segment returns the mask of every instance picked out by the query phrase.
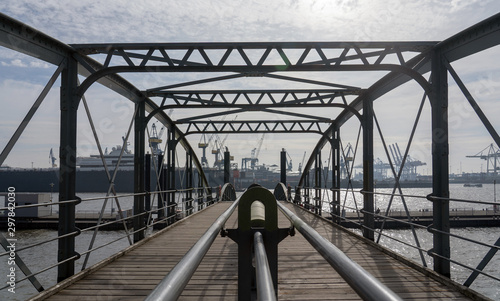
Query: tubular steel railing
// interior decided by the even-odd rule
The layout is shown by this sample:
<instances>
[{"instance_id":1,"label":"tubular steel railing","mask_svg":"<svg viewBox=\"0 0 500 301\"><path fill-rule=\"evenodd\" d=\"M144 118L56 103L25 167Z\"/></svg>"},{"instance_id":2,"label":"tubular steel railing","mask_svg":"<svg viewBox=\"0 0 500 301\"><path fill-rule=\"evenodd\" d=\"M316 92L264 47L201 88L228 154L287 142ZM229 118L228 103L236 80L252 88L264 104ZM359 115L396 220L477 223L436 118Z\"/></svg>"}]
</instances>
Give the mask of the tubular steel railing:
<instances>
[{"instance_id":1,"label":"tubular steel railing","mask_svg":"<svg viewBox=\"0 0 500 301\"><path fill-rule=\"evenodd\" d=\"M176 300L182 292L211 246L213 242L220 232L225 223L234 211L238 205L240 199L236 199L233 203L210 227L205 233L166 276L162 280L148 296L145 300ZM224 187L222 195L226 195L224 192L227 186Z\"/></svg>"},{"instance_id":2,"label":"tubular steel railing","mask_svg":"<svg viewBox=\"0 0 500 301\"><path fill-rule=\"evenodd\" d=\"M276 300L276 294L274 288L273 282L269 265L262 235L259 231L254 234L254 252L257 290L257 294L258 300L267 300L271 301Z\"/></svg>"},{"instance_id":3,"label":"tubular steel railing","mask_svg":"<svg viewBox=\"0 0 500 301\"><path fill-rule=\"evenodd\" d=\"M399 193L394 194L381 192L355 191L352 189L336 189L299 187L296 191L299 194L294 197L294 203L314 212L315 210L313 203L309 201L310 195L306 191L313 189L322 189L327 191L344 193L344 198L336 203L333 203L329 200L321 202L321 210L325 211L322 204L330 204L330 214L332 221L339 221L341 225L346 222L355 225L360 229L368 229L378 235L376 242L380 244L380 238L384 237L416 250L421 254L422 266L427 267L423 254L426 254L432 257L439 257L472 272L463 285L467 287L470 287L479 274L494 280L500 282L500 277L484 271L485 268L500 249L500 238L493 243L487 243L470 237L466 237L447 232L441 231L433 227L432 220L429 220L430 225L423 225L417 222L422 222L424 218L431 219L434 213L425 209L410 211L407 207L403 210L388 209L384 212L370 212L358 207L355 194L363 195L368 193L377 196L387 196L392 198L396 197L421 199L429 202L440 201L447 201L456 203L489 205L495 209L490 210L486 209L462 208L451 208L449 214L451 220L461 220L465 214L476 217L481 217L487 215L500 220L500 210L497 209L499 202L491 202L476 200L470 200L454 198L443 198L430 195L425 196ZM459 240L475 244L475 245L489 248L484 257L476 267L473 267L457 260L446 258L436 253L431 249L423 248L418 242L417 235L414 229L422 229L429 233L440 233ZM401 227L411 229L415 239L414 245L405 241L384 233L384 228L387 222L398 223ZM363 222L362 215L369 215L373 216L375 220L381 222L380 228L369 228ZM347 194L352 194L354 206L346 205ZM323 198L329 198L329 193L323 193ZM349 217L349 212L355 215ZM337 211L337 207L343 209Z\"/></svg>"},{"instance_id":4,"label":"tubular steel railing","mask_svg":"<svg viewBox=\"0 0 500 301\"><path fill-rule=\"evenodd\" d=\"M128 238L135 233L151 229L156 225L167 222L171 223L175 222L176 216L164 216L162 219L152 220L140 228L127 231L125 234L97 246L90 245L87 251L77 253L71 257L31 273L30 269L21 269L26 276L22 278L16 278L15 283L17 284L26 280L38 283L36 276L67 262L77 260L85 255L87 256L95 251L103 248L123 239ZM70 236L78 236L84 232L95 231L114 224L129 223L137 216L151 216L161 210L165 211L170 208L174 209L178 207L185 208L187 207L181 202L145 211L137 214L122 216L111 221L109 219L103 220L101 217L98 224L69 233L21 247L16 247L16 259L21 259L19 252L36 248L51 242ZM68 204L72 203L77 204L109 199L111 198L116 199L132 197L139 195L151 195L155 196L163 193L182 192L189 190L199 190L205 188L191 188L185 189L149 192L133 194L110 195L103 197L96 197L55 202L15 206L16 211L21 209L38 207L55 206L62 204ZM210 195L204 195L198 194L199 196L193 197L191 201L198 201L198 206L185 209L192 212L198 211L223 199L225 197L217 195L215 199ZM8 250L0 253L0 257L9 256L11 252ZM33 284L38 291L43 291L43 286ZM8 288L9 284L0 287L0 291ZM9 207L0 207L0 211L5 210L9 210ZM83 271L86 267L86 260L82 266ZM185 216L190 215L186 211ZM214 188L213 191L219 191ZM203 201L204 197L207 200ZM183 202L189 202L189 200Z\"/></svg>"},{"instance_id":5,"label":"tubular steel railing","mask_svg":"<svg viewBox=\"0 0 500 301\"><path fill-rule=\"evenodd\" d=\"M361 267L350 259L341 251L330 242L323 237L283 205L278 202L278 207L291 222L293 225L341 276L356 292L359 296L365 300L403 300Z\"/></svg>"}]
</instances>

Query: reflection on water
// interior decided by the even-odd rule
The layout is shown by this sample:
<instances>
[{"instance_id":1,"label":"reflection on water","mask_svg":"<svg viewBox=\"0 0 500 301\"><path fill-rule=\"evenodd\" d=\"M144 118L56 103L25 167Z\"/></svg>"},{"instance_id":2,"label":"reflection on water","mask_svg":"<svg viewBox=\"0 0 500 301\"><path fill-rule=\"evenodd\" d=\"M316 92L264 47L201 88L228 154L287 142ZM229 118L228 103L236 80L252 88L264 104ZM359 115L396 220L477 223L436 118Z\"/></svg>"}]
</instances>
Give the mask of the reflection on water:
<instances>
[{"instance_id":1,"label":"reflection on water","mask_svg":"<svg viewBox=\"0 0 500 301\"><path fill-rule=\"evenodd\" d=\"M37 272L47 267L57 263L57 240L36 247L20 251L15 254L21 258L32 272ZM44 241L57 237L57 230L50 230L38 229L36 230L27 230L17 231L17 243L16 247L19 249L25 246ZM125 248L129 245L128 240L124 238L91 254L88 267L108 257ZM28 297L37 293L29 281L24 281L16 285L16 293L15 295L5 290L0 291L0 300L26 300ZM99 246L125 235L124 231L100 231L93 246ZM44 288L48 288L52 286L56 283L57 273L57 268L53 268L36 276ZM75 250L79 253L85 252L88 248L93 233L84 232L77 237ZM8 267L6 257L0 257L0 271L2 271L1 280L5 279L4 271L7 271ZM84 259L84 255L76 262L75 269L76 272L80 271ZM16 272L17 279L25 278L22 273L17 267ZM6 285L3 280L1 286Z\"/></svg>"},{"instance_id":2,"label":"reflection on water","mask_svg":"<svg viewBox=\"0 0 500 301\"><path fill-rule=\"evenodd\" d=\"M411 230L384 230L380 240L380 244L422 265L422 261L419 251L415 248L396 241L392 238L402 241L413 246L417 245ZM451 249L451 258L475 269L490 248L452 237L450 241ZM412 197L393 197L391 203L391 197L386 195L375 195L375 208L379 208L383 212L391 205L389 209L393 211L404 211L404 201L409 211L432 210L432 203L424 198ZM483 187L465 187L461 184L451 184L450 189L450 197L458 199L494 202L496 198L493 184L483 184ZM500 238L500 228L458 228L450 230L454 234L493 245ZM488 277L480 275L471 286L471 288L495 300L500 300L500 286L498 282ZM432 258L425 253L431 249L433 240L432 235L425 229L416 229L417 238L421 248L426 250L423 254L427 266L432 269ZM341 192L341 204L349 208L363 208L363 198L358 189L353 192ZM454 281L463 284L470 274L470 270L455 264L451 264L451 274ZM456 202L450 202L450 209L472 209L481 211L494 209L491 205ZM497 253L483 271L500 279L500 253ZM426 196L432 192L432 188L403 188L403 195ZM323 210L329 210L328 200L332 200L331 194L324 197ZM394 189L386 188L378 188L376 193L392 193ZM353 230L359 234L361 231Z\"/></svg>"}]
</instances>

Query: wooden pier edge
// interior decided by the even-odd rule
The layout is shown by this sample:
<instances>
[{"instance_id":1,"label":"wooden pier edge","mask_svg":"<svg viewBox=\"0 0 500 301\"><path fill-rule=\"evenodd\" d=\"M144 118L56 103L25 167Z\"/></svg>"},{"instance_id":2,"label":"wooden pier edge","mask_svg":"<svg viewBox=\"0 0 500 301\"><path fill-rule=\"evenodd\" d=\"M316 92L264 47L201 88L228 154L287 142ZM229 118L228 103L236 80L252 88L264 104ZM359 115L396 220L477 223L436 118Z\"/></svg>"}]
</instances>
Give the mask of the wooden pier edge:
<instances>
[{"instance_id":1,"label":"wooden pier edge","mask_svg":"<svg viewBox=\"0 0 500 301\"><path fill-rule=\"evenodd\" d=\"M402 263L444 285L454 289L473 300L484 301L495 301L470 288L462 285L450 279L439 274L431 269L418 264L377 243L357 234L342 226L333 222L332 220L318 215L314 215L318 218L329 223L334 227L340 229L347 234L352 236L359 240L368 244ZM295 207L311 214L315 214L301 206L287 202Z\"/></svg>"},{"instance_id":2,"label":"wooden pier edge","mask_svg":"<svg viewBox=\"0 0 500 301\"><path fill-rule=\"evenodd\" d=\"M85 277L93 273L103 267L107 265L153 239L161 235L165 232L181 224L187 220L208 209L221 202L218 202L193 213L179 221L145 238L138 242L133 244L111 256L99 262L84 270L79 272L68 278L43 291L26 300L29 301L37 301L44 300L49 297L54 295L62 290L66 288Z\"/></svg>"}]
</instances>

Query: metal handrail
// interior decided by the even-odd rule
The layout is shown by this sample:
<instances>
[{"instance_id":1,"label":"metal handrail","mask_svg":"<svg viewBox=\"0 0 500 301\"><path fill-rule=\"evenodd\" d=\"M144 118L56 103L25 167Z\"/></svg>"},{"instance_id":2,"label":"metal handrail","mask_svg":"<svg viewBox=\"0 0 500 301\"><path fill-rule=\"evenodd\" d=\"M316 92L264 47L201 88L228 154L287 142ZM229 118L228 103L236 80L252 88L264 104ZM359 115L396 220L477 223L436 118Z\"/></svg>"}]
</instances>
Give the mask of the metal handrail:
<instances>
[{"instance_id":1,"label":"metal handrail","mask_svg":"<svg viewBox=\"0 0 500 301\"><path fill-rule=\"evenodd\" d=\"M176 300L180 295L206 254L227 220L233 213L239 202L239 197L211 226L205 233L166 276L162 280L148 296L145 300L153 301L154 300Z\"/></svg>"},{"instance_id":2,"label":"metal handrail","mask_svg":"<svg viewBox=\"0 0 500 301\"><path fill-rule=\"evenodd\" d=\"M330 242L323 237L283 205L279 202L277 202L280 209L291 222L294 226L325 259L357 293L363 300L403 300L351 259Z\"/></svg>"},{"instance_id":3,"label":"metal handrail","mask_svg":"<svg viewBox=\"0 0 500 301\"><path fill-rule=\"evenodd\" d=\"M263 240L263 237L261 233L257 231L254 235L254 249L256 276L257 292L258 300L267 300L272 301L276 300L276 296L274 288L271 274Z\"/></svg>"},{"instance_id":4,"label":"metal handrail","mask_svg":"<svg viewBox=\"0 0 500 301\"><path fill-rule=\"evenodd\" d=\"M76 199L36 204L24 205L16 206L17 209L52 206L63 204L79 203L114 198L120 198L141 195L156 195L162 193L192 191L198 190L200 188L187 188L185 189L179 189L159 191L126 194L110 195L99 197L94 197L82 199L77 197ZM141 216L155 212L158 210L149 210L141 213L100 224L62 235L40 242L30 245L25 246L16 250L17 252L33 248L65 237L78 235L83 232L101 228L101 227L130 220L137 216ZM88 254L114 243L125 238L129 235L146 230L154 225L151 224L128 233L125 235L101 245L88 250L82 253L66 259L53 265L51 265L37 272L28 274L23 278L15 280L17 284L41 273L45 272L69 261L80 258L80 256ZM9 252L0 252L0 257L10 254ZM176 205L167 205L161 209L176 206ZM8 285L0 288L2 290L8 287ZM0 207L0 210L9 208ZM164 220L170 218L166 216Z\"/></svg>"}]
</instances>

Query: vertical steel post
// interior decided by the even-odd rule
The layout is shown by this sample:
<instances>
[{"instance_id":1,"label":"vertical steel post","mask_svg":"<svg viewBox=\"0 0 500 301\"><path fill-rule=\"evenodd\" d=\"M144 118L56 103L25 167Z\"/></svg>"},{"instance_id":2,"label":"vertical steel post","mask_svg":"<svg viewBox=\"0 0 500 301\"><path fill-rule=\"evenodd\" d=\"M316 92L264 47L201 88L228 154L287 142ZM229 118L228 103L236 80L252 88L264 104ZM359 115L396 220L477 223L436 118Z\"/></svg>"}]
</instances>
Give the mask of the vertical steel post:
<instances>
[{"instance_id":1,"label":"vertical steel post","mask_svg":"<svg viewBox=\"0 0 500 301\"><path fill-rule=\"evenodd\" d=\"M340 195L341 172L340 168L341 164L340 160L341 156L340 143L340 129L337 128L333 133L331 141L332 156L333 160L332 167L332 201L333 205L331 208L332 212L332 217L336 222L340 224L341 220L340 215L341 211L340 208L340 204L341 200Z\"/></svg>"},{"instance_id":2,"label":"vertical steel post","mask_svg":"<svg viewBox=\"0 0 500 301\"><path fill-rule=\"evenodd\" d=\"M230 152L229 152L226 147L226 151L224 153L224 183L229 183L230 181Z\"/></svg>"},{"instance_id":3,"label":"vertical steel post","mask_svg":"<svg viewBox=\"0 0 500 301\"><path fill-rule=\"evenodd\" d=\"M280 182L286 185L286 172L287 168L286 159L286 152L284 148L283 148L280 154Z\"/></svg>"},{"instance_id":4,"label":"vertical steel post","mask_svg":"<svg viewBox=\"0 0 500 301\"><path fill-rule=\"evenodd\" d=\"M432 58L432 72L431 77L432 91L430 96L432 115L432 158L433 196L444 198L449 198L449 156L448 133L448 100L447 71L443 61L444 58L440 52L434 52ZM450 229L449 214L449 200L434 200L433 205L433 225L435 229L444 232L444 233L433 232L433 251L439 256L434 256L434 270L442 275L446 277L450 277L450 262L446 259L450 257L450 238L445 233L449 233Z\"/></svg>"},{"instance_id":5,"label":"vertical steel post","mask_svg":"<svg viewBox=\"0 0 500 301\"><path fill-rule=\"evenodd\" d=\"M158 174L158 178L157 191L165 191L166 189L166 174L167 172L166 167L163 163L164 158L163 155L158 155L157 158ZM157 209L158 207L157 214L158 220L161 221L164 219L165 215L165 209L163 209L166 203L167 194L163 192L162 192L157 195L158 202L157 200ZM159 223L159 224L158 228L162 228L163 222Z\"/></svg>"},{"instance_id":6,"label":"vertical steel post","mask_svg":"<svg viewBox=\"0 0 500 301\"><path fill-rule=\"evenodd\" d=\"M188 215L192 214L193 210L193 192L192 188L194 188L193 185L193 172L192 157L192 153L190 149L186 151L186 180L185 178L186 184L186 214Z\"/></svg>"},{"instance_id":7,"label":"vertical steel post","mask_svg":"<svg viewBox=\"0 0 500 301\"><path fill-rule=\"evenodd\" d=\"M363 190L365 191L364 196L364 221L363 236L371 240L374 240L374 233L372 229L374 229L374 197L372 193L374 190L374 173L373 160L374 156L373 149L373 101L369 98L365 98L363 102Z\"/></svg>"},{"instance_id":8,"label":"vertical steel post","mask_svg":"<svg viewBox=\"0 0 500 301\"><path fill-rule=\"evenodd\" d=\"M145 224L144 221L144 197L143 193L145 192L145 180L144 176L145 168L145 126L144 122L145 118L145 101L143 100L136 103L135 127L134 144L134 193L136 194L134 197L134 216L133 220L134 236L134 242L138 242L144 238L144 231L136 231L139 229L143 228Z\"/></svg>"},{"instance_id":9,"label":"vertical steel post","mask_svg":"<svg viewBox=\"0 0 500 301\"><path fill-rule=\"evenodd\" d=\"M149 192L145 196L145 211L149 213L147 215L148 219L146 221L146 225L150 225L151 217L152 216L151 209L151 193L150 195L151 189L151 153L150 155L149 153L145 155L145 191Z\"/></svg>"},{"instance_id":10,"label":"vertical steel post","mask_svg":"<svg viewBox=\"0 0 500 301\"><path fill-rule=\"evenodd\" d=\"M306 171L305 180L304 199L304 207L309 210L311 206L310 205L310 170L308 170Z\"/></svg>"},{"instance_id":11,"label":"vertical steel post","mask_svg":"<svg viewBox=\"0 0 500 301\"><path fill-rule=\"evenodd\" d=\"M204 209L203 208L204 203L203 200L203 196L204 192L202 182L202 177L199 171L197 174L198 175L197 180L197 188L198 186L197 192L197 196L198 210Z\"/></svg>"},{"instance_id":12,"label":"vertical steel post","mask_svg":"<svg viewBox=\"0 0 500 301\"><path fill-rule=\"evenodd\" d=\"M79 99L76 93L77 85L77 62L71 57L67 57L66 67L62 70L61 83L60 106L61 115L60 130L60 166L59 189L59 201L76 200L76 158L77 136L77 112ZM62 236L76 231L75 222L75 203L59 204L59 214L58 235ZM75 235L69 235L58 240L58 252L57 257L59 262L63 261L75 256ZM58 283L74 274L74 260L70 260L59 265L57 279Z\"/></svg>"},{"instance_id":13,"label":"vertical steel post","mask_svg":"<svg viewBox=\"0 0 500 301\"><path fill-rule=\"evenodd\" d=\"M150 155L149 153L145 155L145 190L149 192L151 192L151 153ZM145 197L145 210L149 212L150 210L151 212L151 195L148 193Z\"/></svg>"},{"instance_id":14,"label":"vertical steel post","mask_svg":"<svg viewBox=\"0 0 500 301\"><path fill-rule=\"evenodd\" d=\"M174 127L172 126L168 132L167 159L167 178L166 176L167 184L167 190L173 191L167 194L167 209L168 225L174 222L173 218L175 217L176 207L176 199L175 191L176 187L175 170L176 166L175 165L176 140Z\"/></svg>"},{"instance_id":15,"label":"vertical steel post","mask_svg":"<svg viewBox=\"0 0 500 301\"><path fill-rule=\"evenodd\" d=\"M318 150L316 154L315 165L315 193L314 202L315 200L314 209L314 213L317 214L321 216L322 209L321 194L321 170L322 172L321 163L321 150Z\"/></svg>"}]
</instances>

